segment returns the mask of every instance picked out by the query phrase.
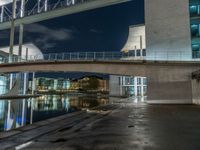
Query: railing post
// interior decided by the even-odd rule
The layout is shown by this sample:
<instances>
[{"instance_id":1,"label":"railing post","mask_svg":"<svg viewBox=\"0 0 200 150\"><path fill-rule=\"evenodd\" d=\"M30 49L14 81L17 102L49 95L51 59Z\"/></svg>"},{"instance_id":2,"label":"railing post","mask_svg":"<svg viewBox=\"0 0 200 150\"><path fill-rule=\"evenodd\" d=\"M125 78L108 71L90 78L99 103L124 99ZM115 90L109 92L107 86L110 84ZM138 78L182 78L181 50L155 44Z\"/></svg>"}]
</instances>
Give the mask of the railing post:
<instances>
[{"instance_id":1,"label":"railing post","mask_svg":"<svg viewBox=\"0 0 200 150\"><path fill-rule=\"evenodd\" d=\"M64 60L65 54L64 52L62 55L62 60Z\"/></svg>"},{"instance_id":2,"label":"railing post","mask_svg":"<svg viewBox=\"0 0 200 150\"><path fill-rule=\"evenodd\" d=\"M87 57L88 53L86 51L85 60L89 59Z\"/></svg>"},{"instance_id":3,"label":"railing post","mask_svg":"<svg viewBox=\"0 0 200 150\"><path fill-rule=\"evenodd\" d=\"M48 54L48 60L50 60L50 54Z\"/></svg>"},{"instance_id":4,"label":"railing post","mask_svg":"<svg viewBox=\"0 0 200 150\"><path fill-rule=\"evenodd\" d=\"M79 53L77 53L77 60L80 60Z\"/></svg>"},{"instance_id":5,"label":"railing post","mask_svg":"<svg viewBox=\"0 0 200 150\"><path fill-rule=\"evenodd\" d=\"M96 60L96 52L94 52L94 60Z\"/></svg>"},{"instance_id":6,"label":"railing post","mask_svg":"<svg viewBox=\"0 0 200 150\"><path fill-rule=\"evenodd\" d=\"M55 55L55 60L57 60L57 52Z\"/></svg>"}]
</instances>

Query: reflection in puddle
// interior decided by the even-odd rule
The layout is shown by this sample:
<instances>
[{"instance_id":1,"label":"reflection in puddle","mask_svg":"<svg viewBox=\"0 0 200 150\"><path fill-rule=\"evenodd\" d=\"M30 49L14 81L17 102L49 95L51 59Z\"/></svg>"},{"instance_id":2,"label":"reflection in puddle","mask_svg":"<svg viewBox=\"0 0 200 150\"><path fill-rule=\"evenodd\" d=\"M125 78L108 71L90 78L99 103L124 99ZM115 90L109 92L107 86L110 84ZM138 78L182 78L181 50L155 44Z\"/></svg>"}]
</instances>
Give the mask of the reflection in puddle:
<instances>
[{"instance_id":1,"label":"reflection in puddle","mask_svg":"<svg viewBox=\"0 0 200 150\"><path fill-rule=\"evenodd\" d=\"M92 96L82 96L56 95L45 95L38 98L25 99L19 100L8 100L0 101L0 132L3 131L7 131L12 129L17 128L39 121L54 117L68 113L83 109L85 109L97 106L101 104L105 104L109 102L108 98L99 98Z\"/></svg>"}]
</instances>

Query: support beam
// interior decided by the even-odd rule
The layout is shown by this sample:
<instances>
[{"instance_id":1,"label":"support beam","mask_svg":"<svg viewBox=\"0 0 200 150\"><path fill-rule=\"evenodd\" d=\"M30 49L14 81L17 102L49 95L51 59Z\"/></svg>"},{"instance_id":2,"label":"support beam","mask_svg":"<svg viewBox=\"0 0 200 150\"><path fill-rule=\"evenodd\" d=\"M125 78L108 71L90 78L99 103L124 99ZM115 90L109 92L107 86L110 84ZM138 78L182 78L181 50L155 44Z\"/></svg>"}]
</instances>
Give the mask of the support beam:
<instances>
[{"instance_id":1,"label":"support beam","mask_svg":"<svg viewBox=\"0 0 200 150\"><path fill-rule=\"evenodd\" d=\"M82 12L99 8L105 7L122 3L132 1L130 0L95 0L91 0L91 1L80 3L82 4L75 4L72 6L68 7L64 7L62 8L49 11L47 12L49 13L42 13L29 16L26 16L22 18L20 18L15 21L15 25L18 26L21 24L29 24L38 22L63 16L68 15L69 15ZM10 27L10 22L8 21L9 22L4 22L0 24L0 30L9 29ZM39 1L41 0L37 0ZM38 8L40 8L39 6Z\"/></svg>"},{"instance_id":2,"label":"support beam","mask_svg":"<svg viewBox=\"0 0 200 150\"><path fill-rule=\"evenodd\" d=\"M32 95L34 95L35 87L35 72L33 72L32 77Z\"/></svg>"},{"instance_id":3,"label":"support beam","mask_svg":"<svg viewBox=\"0 0 200 150\"><path fill-rule=\"evenodd\" d=\"M9 85L9 90L11 90L13 86L13 73L10 74L9 82L10 80Z\"/></svg>"},{"instance_id":4,"label":"support beam","mask_svg":"<svg viewBox=\"0 0 200 150\"><path fill-rule=\"evenodd\" d=\"M14 43L14 39L15 25L16 11L16 0L13 0L12 7L12 16L11 25L10 38L10 42L9 57L9 62L12 62L13 56L13 51Z\"/></svg>"},{"instance_id":5,"label":"support beam","mask_svg":"<svg viewBox=\"0 0 200 150\"><path fill-rule=\"evenodd\" d=\"M45 6L44 5L45 13L48 9L48 0L45 0L44 4Z\"/></svg>"},{"instance_id":6,"label":"support beam","mask_svg":"<svg viewBox=\"0 0 200 150\"><path fill-rule=\"evenodd\" d=\"M18 57L18 61L20 61L22 56L22 51L23 41L23 37L24 25L22 24L20 24L19 31L19 46Z\"/></svg>"},{"instance_id":7,"label":"support beam","mask_svg":"<svg viewBox=\"0 0 200 150\"><path fill-rule=\"evenodd\" d=\"M3 22L4 18L4 6L1 6L1 16L0 14L1 17L0 22Z\"/></svg>"},{"instance_id":8,"label":"support beam","mask_svg":"<svg viewBox=\"0 0 200 150\"><path fill-rule=\"evenodd\" d=\"M25 0L21 0L21 5L20 12L20 16L21 18L24 17L25 7Z\"/></svg>"},{"instance_id":9,"label":"support beam","mask_svg":"<svg viewBox=\"0 0 200 150\"><path fill-rule=\"evenodd\" d=\"M41 0L38 0L37 3L38 8L37 12L40 13L41 9L41 5L39 4L41 4Z\"/></svg>"},{"instance_id":10,"label":"support beam","mask_svg":"<svg viewBox=\"0 0 200 150\"><path fill-rule=\"evenodd\" d=\"M19 62L22 56L22 53L23 39L24 25L22 24L20 24L19 29L19 47L18 56L18 60ZM25 7L25 0L21 0L20 16L22 19L24 17Z\"/></svg>"},{"instance_id":11,"label":"support beam","mask_svg":"<svg viewBox=\"0 0 200 150\"><path fill-rule=\"evenodd\" d=\"M25 71L24 76L23 89L23 95L26 95L27 87L27 79L28 73L26 72Z\"/></svg>"}]
</instances>

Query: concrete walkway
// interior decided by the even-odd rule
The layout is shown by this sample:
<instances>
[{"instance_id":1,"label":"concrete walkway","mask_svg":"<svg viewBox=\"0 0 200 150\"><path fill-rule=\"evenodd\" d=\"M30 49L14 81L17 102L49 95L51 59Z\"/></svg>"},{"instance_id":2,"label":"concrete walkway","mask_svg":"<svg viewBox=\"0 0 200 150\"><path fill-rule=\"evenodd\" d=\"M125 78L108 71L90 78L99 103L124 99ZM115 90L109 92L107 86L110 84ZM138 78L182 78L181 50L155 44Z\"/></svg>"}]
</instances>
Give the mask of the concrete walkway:
<instances>
[{"instance_id":1,"label":"concrete walkway","mask_svg":"<svg viewBox=\"0 0 200 150\"><path fill-rule=\"evenodd\" d=\"M8 136L1 134L0 139L0 149L27 149L58 150L136 150L200 150L200 106L190 105L156 105L136 104L129 100L124 100L122 101L118 101L111 104L99 107L91 111L84 112L84 111L74 113L45 121L13 131L13 133Z\"/></svg>"}]
</instances>

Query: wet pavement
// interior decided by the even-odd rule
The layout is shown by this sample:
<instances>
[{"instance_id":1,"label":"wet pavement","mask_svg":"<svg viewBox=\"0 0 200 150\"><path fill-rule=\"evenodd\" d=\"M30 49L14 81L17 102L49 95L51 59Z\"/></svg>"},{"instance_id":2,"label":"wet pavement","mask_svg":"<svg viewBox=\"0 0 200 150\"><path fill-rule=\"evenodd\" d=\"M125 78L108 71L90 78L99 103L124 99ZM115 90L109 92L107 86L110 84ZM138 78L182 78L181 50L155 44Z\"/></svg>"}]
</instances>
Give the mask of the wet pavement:
<instances>
[{"instance_id":1,"label":"wet pavement","mask_svg":"<svg viewBox=\"0 0 200 150\"><path fill-rule=\"evenodd\" d=\"M130 100L121 100L113 103L101 106L91 110L78 112L71 114L48 120L29 126L14 131L17 132L6 136L2 134L0 136L0 149L13 149L11 148L21 149L64 150L200 150L200 106L192 105L149 105L142 103L137 104Z\"/></svg>"}]
</instances>

